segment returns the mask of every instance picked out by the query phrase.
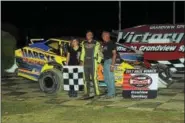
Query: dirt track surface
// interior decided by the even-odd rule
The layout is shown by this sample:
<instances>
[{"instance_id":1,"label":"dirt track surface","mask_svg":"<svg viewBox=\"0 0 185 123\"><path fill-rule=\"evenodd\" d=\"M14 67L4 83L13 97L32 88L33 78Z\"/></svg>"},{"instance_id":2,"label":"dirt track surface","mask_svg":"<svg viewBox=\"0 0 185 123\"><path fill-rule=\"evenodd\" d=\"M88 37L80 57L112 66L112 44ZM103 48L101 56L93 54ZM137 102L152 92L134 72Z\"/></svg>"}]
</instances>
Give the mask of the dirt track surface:
<instances>
[{"instance_id":1,"label":"dirt track surface","mask_svg":"<svg viewBox=\"0 0 185 123\"><path fill-rule=\"evenodd\" d=\"M170 120L176 123L184 122L184 83L181 82L173 84L170 88L166 89L160 89L158 93L158 97L155 99L133 100L135 99L124 99L121 95L121 90L117 88L117 97L113 99L107 100L101 98L94 100L93 99L87 100L81 100L77 98L69 98L66 91L62 93L58 96L49 96L40 91L38 83L20 78L5 78L7 79L2 79L1 83L2 99L2 118L4 122L9 123L19 123L23 122L26 123L30 123L24 119L21 120L20 116L23 117L27 117L27 114L33 113L32 114L34 118L34 113L39 111L41 114L45 112L50 109L50 114L53 111L58 111L58 106L63 108L59 111L63 110L68 111L69 115L70 114L68 110L72 110L74 108L80 109L86 111L86 108L90 108L93 110L104 110L105 112L111 108L116 108L115 111L119 110L123 110L123 114L127 112L133 113L131 112L143 112L143 111L147 114L148 111L155 115L159 118L160 117L162 118L162 116L157 116L157 114L164 113L165 115L168 111L170 115L174 114L167 120L171 123ZM62 123L83 123L80 119L79 122L72 121L66 122L61 119ZM134 121L132 122L132 118L128 116L128 123L138 123ZM36 119L31 123L38 123ZM51 121L52 122L59 122L57 121L48 120L47 122ZM40 123L42 122L45 123L46 119L39 122ZM150 123L158 123L155 120ZM145 123L150 122L147 120L146 121L141 123ZM114 123L119 123L123 121L118 121ZM95 113L89 115L96 115L96 111ZM80 92L79 96L83 95ZM89 117L88 115L83 117ZM106 118L102 123L106 121ZM173 116L175 119L174 121ZM85 120L88 121L89 119ZM91 121L88 122L91 123Z\"/></svg>"}]
</instances>

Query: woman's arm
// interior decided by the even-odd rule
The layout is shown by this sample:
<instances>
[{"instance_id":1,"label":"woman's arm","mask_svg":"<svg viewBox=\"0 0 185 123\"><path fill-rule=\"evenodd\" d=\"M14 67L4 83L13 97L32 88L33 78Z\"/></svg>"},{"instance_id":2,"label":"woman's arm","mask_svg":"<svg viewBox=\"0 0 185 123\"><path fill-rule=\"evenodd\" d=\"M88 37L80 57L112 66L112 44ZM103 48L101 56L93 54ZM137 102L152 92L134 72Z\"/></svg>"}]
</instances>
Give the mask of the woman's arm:
<instances>
[{"instance_id":1,"label":"woman's arm","mask_svg":"<svg viewBox=\"0 0 185 123\"><path fill-rule=\"evenodd\" d=\"M68 65L70 58L70 53L68 51L66 61L66 65Z\"/></svg>"}]
</instances>

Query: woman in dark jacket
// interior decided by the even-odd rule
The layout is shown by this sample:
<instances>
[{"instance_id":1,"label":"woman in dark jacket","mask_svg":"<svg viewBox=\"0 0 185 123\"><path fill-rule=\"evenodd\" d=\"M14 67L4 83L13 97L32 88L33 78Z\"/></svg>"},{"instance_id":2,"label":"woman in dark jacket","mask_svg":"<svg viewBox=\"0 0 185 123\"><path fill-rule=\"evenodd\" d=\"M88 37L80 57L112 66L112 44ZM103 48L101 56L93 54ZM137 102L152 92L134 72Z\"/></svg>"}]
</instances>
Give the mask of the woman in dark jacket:
<instances>
[{"instance_id":1,"label":"woman in dark jacket","mask_svg":"<svg viewBox=\"0 0 185 123\"><path fill-rule=\"evenodd\" d=\"M75 38L73 38L70 46L68 50L67 57L67 59L66 64L70 66L75 66L79 65L80 61L79 60L81 49L81 47L79 45L79 40ZM68 94L69 94L69 97L77 97L77 91L73 90L70 90Z\"/></svg>"}]
</instances>

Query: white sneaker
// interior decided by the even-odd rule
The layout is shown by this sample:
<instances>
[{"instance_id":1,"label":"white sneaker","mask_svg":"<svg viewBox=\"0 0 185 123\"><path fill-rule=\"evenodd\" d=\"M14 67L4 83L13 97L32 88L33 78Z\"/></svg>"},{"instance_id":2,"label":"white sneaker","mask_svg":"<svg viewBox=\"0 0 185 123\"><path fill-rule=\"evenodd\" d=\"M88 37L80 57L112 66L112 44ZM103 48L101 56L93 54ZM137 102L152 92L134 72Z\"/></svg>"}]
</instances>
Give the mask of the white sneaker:
<instances>
[{"instance_id":1,"label":"white sneaker","mask_svg":"<svg viewBox=\"0 0 185 123\"><path fill-rule=\"evenodd\" d=\"M14 62L14 63L11 68L7 69L5 69L5 72L10 73L15 73L15 72L18 67L16 63L16 59Z\"/></svg>"}]
</instances>

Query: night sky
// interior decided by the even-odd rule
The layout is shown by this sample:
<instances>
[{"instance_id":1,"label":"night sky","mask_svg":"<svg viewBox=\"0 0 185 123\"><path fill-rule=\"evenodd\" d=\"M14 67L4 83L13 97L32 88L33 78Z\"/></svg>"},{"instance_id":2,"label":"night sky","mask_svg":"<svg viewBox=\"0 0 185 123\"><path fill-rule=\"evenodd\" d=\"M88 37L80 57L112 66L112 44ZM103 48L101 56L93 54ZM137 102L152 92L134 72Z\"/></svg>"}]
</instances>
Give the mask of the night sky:
<instances>
[{"instance_id":1,"label":"night sky","mask_svg":"<svg viewBox=\"0 0 185 123\"><path fill-rule=\"evenodd\" d=\"M2 13L1 18L3 23L10 23L14 25L19 29L21 34L28 35L31 37L53 37L74 35L77 36L84 36L86 31L90 30L94 31L98 38L102 30L106 30L110 31L113 29L118 29L118 1L113 2L109 1L105 2L83 2L85 1L74 2L70 1L70 2L59 1L51 2L21 2L23 1L17 2L10 2L1 2ZM172 14L173 16L173 2L140 2L131 2L123 1L122 4L122 28L132 27L133 26L145 24L157 24L172 23L173 19ZM176 23L184 23L184 2L176 2Z\"/></svg>"}]
</instances>

